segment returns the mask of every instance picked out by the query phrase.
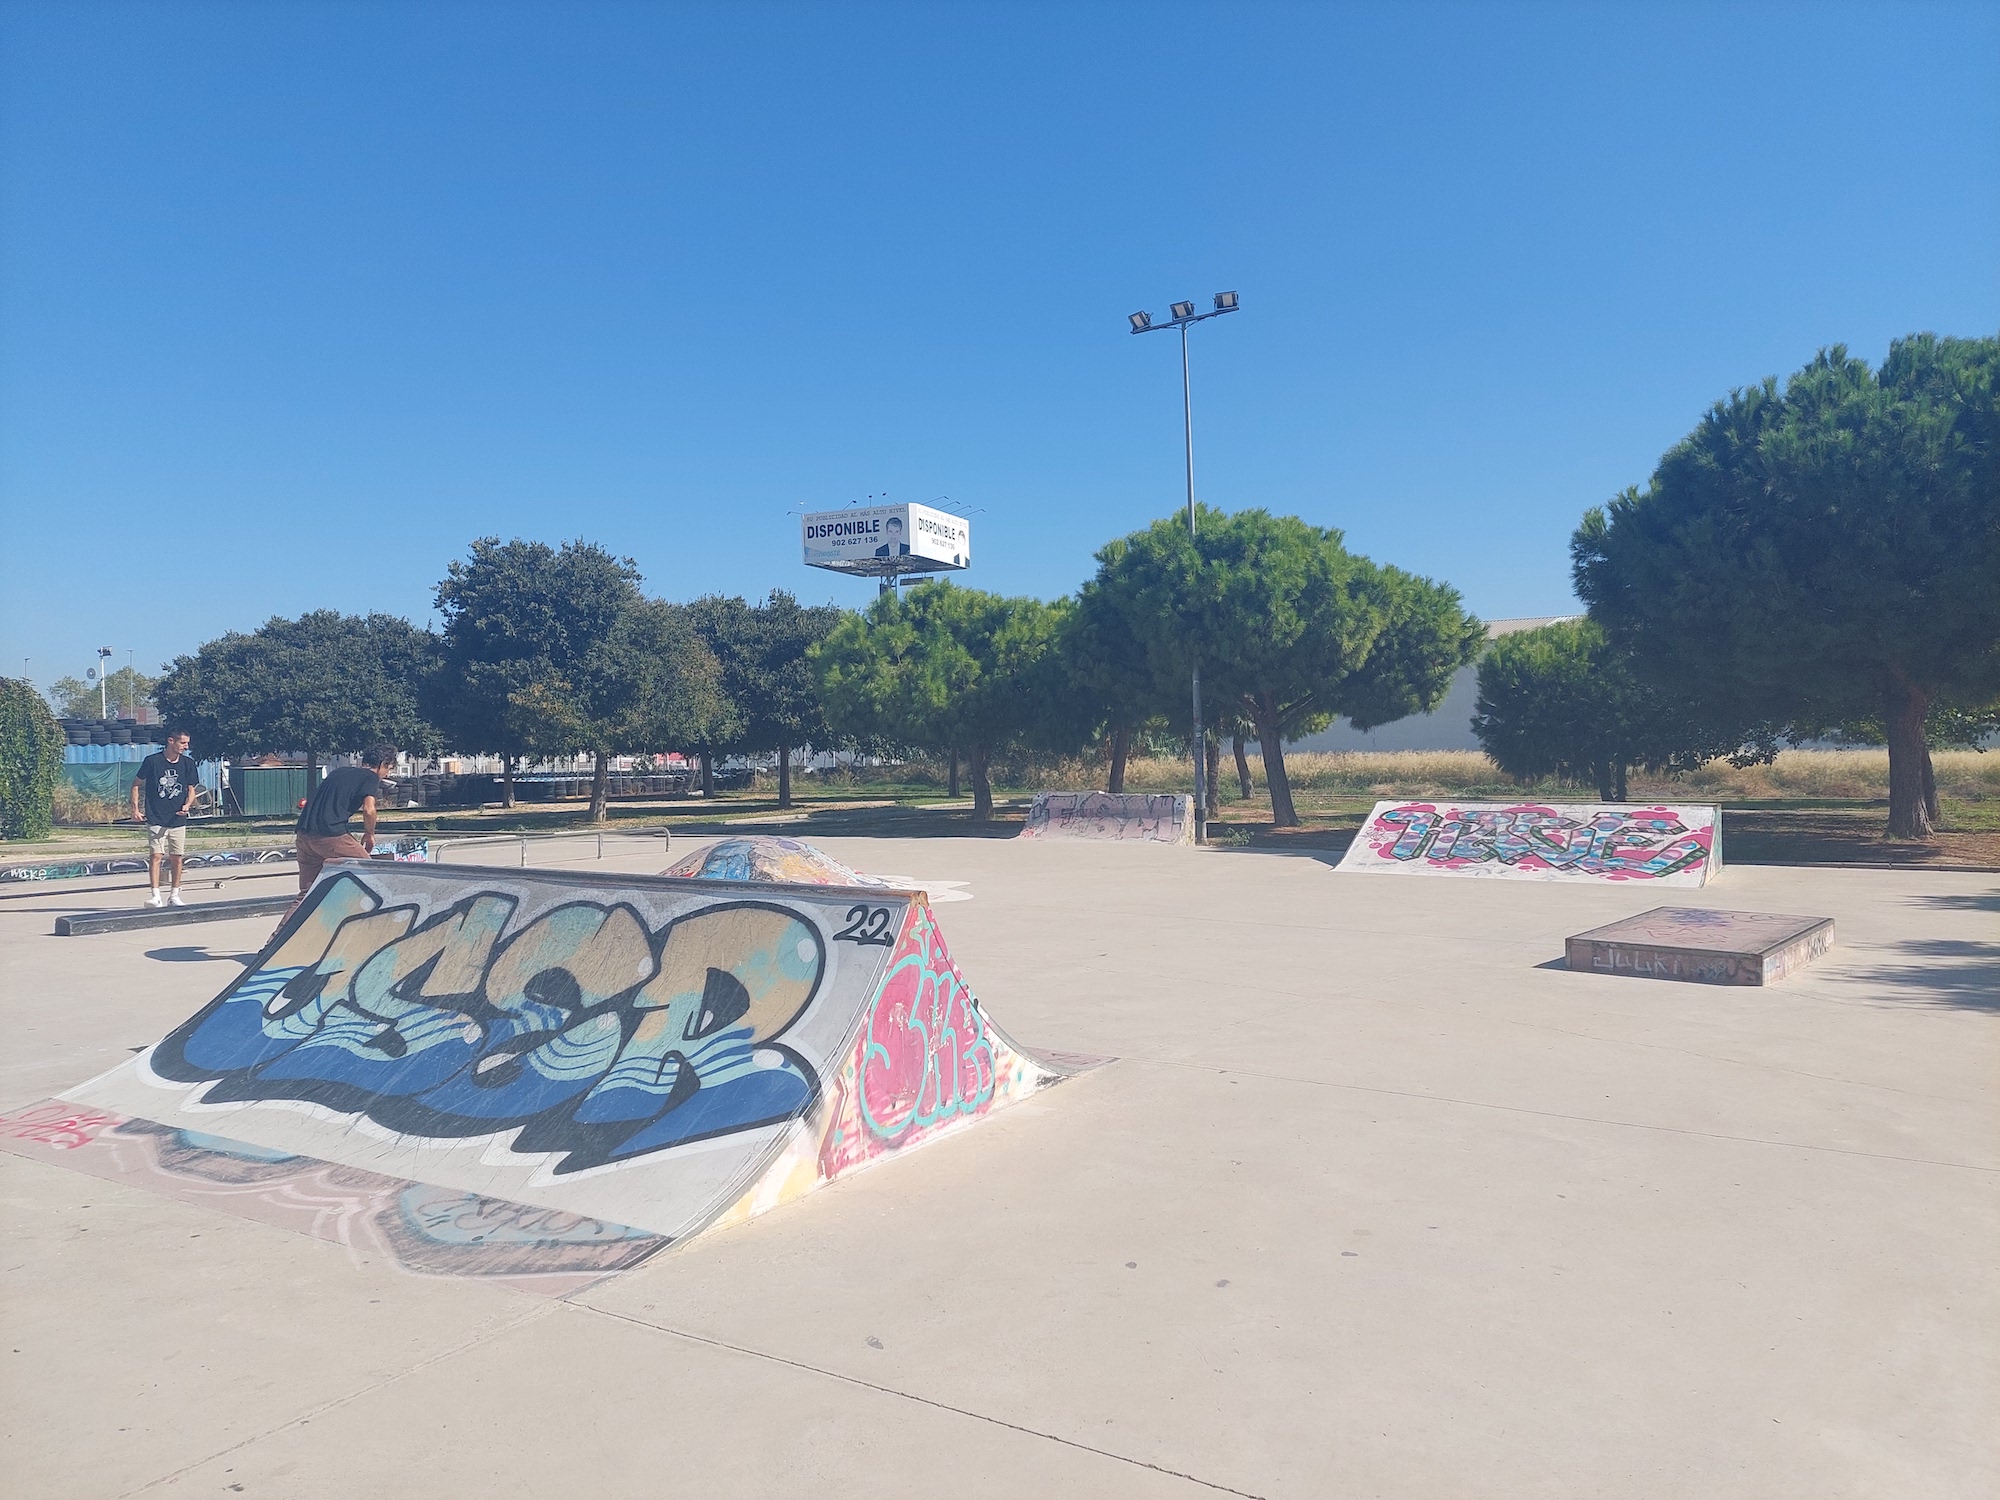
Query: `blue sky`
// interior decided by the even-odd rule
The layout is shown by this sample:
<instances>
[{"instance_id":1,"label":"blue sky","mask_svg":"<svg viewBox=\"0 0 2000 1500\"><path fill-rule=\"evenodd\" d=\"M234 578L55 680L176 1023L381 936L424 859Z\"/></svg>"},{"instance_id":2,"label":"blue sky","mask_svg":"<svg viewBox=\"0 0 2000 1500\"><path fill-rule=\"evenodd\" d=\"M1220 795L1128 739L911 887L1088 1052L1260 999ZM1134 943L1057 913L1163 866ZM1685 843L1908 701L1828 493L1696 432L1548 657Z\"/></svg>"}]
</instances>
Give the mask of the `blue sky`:
<instances>
[{"instance_id":1,"label":"blue sky","mask_svg":"<svg viewBox=\"0 0 2000 1500\"><path fill-rule=\"evenodd\" d=\"M1126 313L1235 288L1245 310L1195 331L1198 488L1223 509L1259 505L1344 529L1354 549L1450 581L1488 618L1569 608L1566 541L1581 511L1644 477L1712 400L1840 341L1873 359L1901 332L2000 329L2000 9L1989 5L828 5L148 4L10 4L0 12L0 671L80 675L99 643L153 666L219 633L317 606L429 616L432 584L474 536L588 537L636 558L659 595L792 590L858 605L873 587L803 569L795 513L866 498L948 502L973 516L977 586L1053 597L1089 576L1094 548L1180 504L1179 377L1172 336L1128 336Z\"/></svg>"}]
</instances>

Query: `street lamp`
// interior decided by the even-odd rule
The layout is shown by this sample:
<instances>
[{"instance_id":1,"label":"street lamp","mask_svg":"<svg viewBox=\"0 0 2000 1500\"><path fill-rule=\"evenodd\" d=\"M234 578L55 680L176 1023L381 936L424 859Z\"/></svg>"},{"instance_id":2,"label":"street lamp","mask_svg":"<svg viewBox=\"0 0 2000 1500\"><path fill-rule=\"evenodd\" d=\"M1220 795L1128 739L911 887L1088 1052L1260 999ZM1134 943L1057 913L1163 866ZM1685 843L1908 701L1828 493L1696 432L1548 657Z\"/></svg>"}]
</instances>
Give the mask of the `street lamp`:
<instances>
[{"instance_id":1,"label":"street lamp","mask_svg":"<svg viewBox=\"0 0 2000 1500\"><path fill-rule=\"evenodd\" d=\"M1187 516L1191 542L1197 533L1192 440L1191 399L1187 331L1192 324L1239 310L1236 291L1215 293L1212 311L1196 314L1194 302L1182 301L1170 304L1171 318L1169 322L1155 325L1149 313L1141 311L1128 315L1133 335L1175 327L1180 333L1183 380ZM1203 725L1199 660L1197 655L1192 674L1192 704L1196 841L1205 842L1207 776L1205 735Z\"/></svg>"},{"instance_id":2,"label":"street lamp","mask_svg":"<svg viewBox=\"0 0 2000 1500\"><path fill-rule=\"evenodd\" d=\"M100 719L108 719L107 684L106 662L114 655L113 647L103 646L97 649L98 663L95 673L100 689Z\"/></svg>"}]
</instances>

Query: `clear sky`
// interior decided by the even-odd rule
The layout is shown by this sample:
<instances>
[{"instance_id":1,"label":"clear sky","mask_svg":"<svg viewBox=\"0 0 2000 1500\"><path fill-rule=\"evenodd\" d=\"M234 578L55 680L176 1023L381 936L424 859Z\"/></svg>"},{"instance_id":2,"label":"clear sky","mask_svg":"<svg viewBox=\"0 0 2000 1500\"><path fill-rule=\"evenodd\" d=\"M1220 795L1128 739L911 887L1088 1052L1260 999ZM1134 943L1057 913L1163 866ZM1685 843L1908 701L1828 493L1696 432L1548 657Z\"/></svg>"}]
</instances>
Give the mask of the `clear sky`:
<instances>
[{"instance_id":1,"label":"clear sky","mask_svg":"<svg viewBox=\"0 0 2000 1500\"><path fill-rule=\"evenodd\" d=\"M1130 337L1124 315L1235 288L1244 311L1195 331L1197 485L1209 504L1266 507L1343 528L1354 549L1450 581L1487 618L1571 608L1565 542L1581 512L1635 481L1729 388L1794 369L1834 341L1876 359L1896 334L2000 329L2000 6L999 4L16 4L0 7L0 671L80 675L101 643L152 667L218 633L319 606L430 618L432 585L473 536L587 537L637 559L653 592L676 599L716 590L864 603L873 586L803 569L795 513L883 495L971 513L977 586L1054 597L1090 575L1094 548L1181 503L1179 374L1173 336Z\"/></svg>"}]
</instances>

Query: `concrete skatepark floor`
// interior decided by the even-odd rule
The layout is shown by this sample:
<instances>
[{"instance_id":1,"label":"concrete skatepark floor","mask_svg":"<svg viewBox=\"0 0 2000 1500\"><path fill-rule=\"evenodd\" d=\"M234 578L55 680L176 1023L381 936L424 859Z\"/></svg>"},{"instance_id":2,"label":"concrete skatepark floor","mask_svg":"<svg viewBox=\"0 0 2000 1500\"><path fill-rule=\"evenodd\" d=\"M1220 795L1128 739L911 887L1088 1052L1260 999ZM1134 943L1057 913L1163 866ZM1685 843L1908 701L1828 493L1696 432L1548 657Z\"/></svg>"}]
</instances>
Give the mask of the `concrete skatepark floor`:
<instances>
[{"instance_id":1,"label":"concrete skatepark floor","mask_svg":"<svg viewBox=\"0 0 2000 1500\"><path fill-rule=\"evenodd\" d=\"M2000 879L1966 873L1736 867L1675 903L1833 916L1839 945L1801 976L1757 990L1566 973L1563 938L1659 904L1648 889L1341 877L1314 854L887 837L823 841L855 868L966 883L940 916L959 962L995 1018L1026 1045L1121 1059L933 1147L560 1300L357 1262L348 1249L5 1155L8 1495L767 1495L1992 1496L2000 1491L1989 1427L2000 1398L1993 1263L2000 1156L1994 1097ZM270 930L268 920L67 940L48 935L54 912L132 900L74 883L0 906L0 994L13 1044L0 1060L0 1107L54 1095L130 1055L197 1009Z\"/></svg>"}]
</instances>

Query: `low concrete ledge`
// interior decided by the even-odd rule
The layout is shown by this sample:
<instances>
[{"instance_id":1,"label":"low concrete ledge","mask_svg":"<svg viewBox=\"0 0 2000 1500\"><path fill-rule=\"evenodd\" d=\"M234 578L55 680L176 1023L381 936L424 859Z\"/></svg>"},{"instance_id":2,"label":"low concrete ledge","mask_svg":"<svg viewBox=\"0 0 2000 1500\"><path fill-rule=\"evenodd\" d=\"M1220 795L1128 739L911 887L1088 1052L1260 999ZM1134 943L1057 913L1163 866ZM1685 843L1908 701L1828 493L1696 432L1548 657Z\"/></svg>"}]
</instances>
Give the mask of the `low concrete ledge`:
<instances>
[{"instance_id":1,"label":"low concrete ledge","mask_svg":"<svg viewBox=\"0 0 2000 1500\"><path fill-rule=\"evenodd\" d=\"M1603 974L1712 984L1762 986L1798 971L1831 949L1834 925L1831 919L1783 914L1663 907L1568 938L1565 959L1569 969Z\"/></svg>"},{"instance_id":2,"label":"low concrete ledge","mask_svg":"<svg viewBox=\"0 0 2000 1500\"><path fill-rule=\"evenodd\" d=\"M145 907L89 912L56 917L54 935L76 936L185 925L247 917L282 915L296 901L296 895L283 895L199 903L183 906Z\"/></svg>"}]
</instances>

